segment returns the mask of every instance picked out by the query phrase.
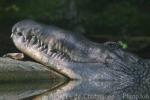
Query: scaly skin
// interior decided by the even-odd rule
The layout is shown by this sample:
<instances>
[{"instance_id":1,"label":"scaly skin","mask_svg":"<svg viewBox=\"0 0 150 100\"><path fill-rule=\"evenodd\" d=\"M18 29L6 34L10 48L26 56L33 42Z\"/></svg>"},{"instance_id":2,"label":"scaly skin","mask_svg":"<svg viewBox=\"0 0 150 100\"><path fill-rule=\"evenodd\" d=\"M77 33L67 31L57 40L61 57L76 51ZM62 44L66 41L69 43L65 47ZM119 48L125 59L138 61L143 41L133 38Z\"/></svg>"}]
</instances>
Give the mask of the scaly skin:
<instances>
[{"instance_id":1,"label":"scaly skin","mask_svg":"<svg viewBox=\"0 0 150 100\"><path fill-rule=\"evenodd\" d=\"M138 82L149 81L149 64L147 63L143 60L136 56L121 49L117 43L109 42L103 43L105 44L100 44L92 42L89 40L78 34L67 31L64 30L57 27L44 25L31 20L25 20L19 22L13 26L12 30L12 34L11 36L13 41L17 48L35 60L72 79L93 80L115 80L125 82Z\"/></svg>"}]
</instances>

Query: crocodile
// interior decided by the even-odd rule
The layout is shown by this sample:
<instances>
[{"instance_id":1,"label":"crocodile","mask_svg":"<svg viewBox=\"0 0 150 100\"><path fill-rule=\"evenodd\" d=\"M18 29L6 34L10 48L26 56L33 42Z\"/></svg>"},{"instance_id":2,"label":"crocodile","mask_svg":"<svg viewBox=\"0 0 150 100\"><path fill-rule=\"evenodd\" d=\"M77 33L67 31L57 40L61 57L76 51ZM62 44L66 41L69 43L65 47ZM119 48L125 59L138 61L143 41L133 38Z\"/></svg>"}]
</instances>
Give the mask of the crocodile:
<instances>
[{"instance_id":1,"label":"crocodile","mask_svg":"<svg viewBox=\"0 0 150 100\"><path fill-rule=\"evenodd\" d=\"M30 57L36 61L61 74L65 76L70 79L79 80L107 80L111 81L132 82L149 82L150 72L150 63L134 54L133 54L122 48L120 46L117 42L113 42L97 43L90 40L84 37L83 35L73 32L62 29L53 25L47 25L31 20L24 20L18 22L13 26L12 31L11 37L16 47L22 52Z\"/></svg>"}]
</instances>

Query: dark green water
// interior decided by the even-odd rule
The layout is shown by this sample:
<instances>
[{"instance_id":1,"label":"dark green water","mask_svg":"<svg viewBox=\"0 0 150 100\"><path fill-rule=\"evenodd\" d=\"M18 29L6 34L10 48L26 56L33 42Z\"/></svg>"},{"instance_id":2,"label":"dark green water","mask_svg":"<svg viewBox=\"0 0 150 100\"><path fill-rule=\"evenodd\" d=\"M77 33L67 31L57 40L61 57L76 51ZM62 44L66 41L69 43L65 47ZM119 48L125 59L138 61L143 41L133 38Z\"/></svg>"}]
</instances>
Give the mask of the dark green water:
<instances>
[{"instance_id":1,"label":"dark green water","mask_svg":"<svg viewBox=\"0 0 150 100\"><path fill-rule=\"evenodd\" d=\"M0 83L0 100L23 100L21 99L25 100L24 99L28 100L32 100L31 98L46 92L55 88L58 87L64 83L62 82L61 82L58 80L52 80L50 81L42 81L36 82L38 81L33 82L35 81L29 82L18 82L12 83L14 82L8 83Z\"/></svg>"},{"instance_id":2,"label":"dark green water","mask_svg":"<svg viewBox=\"0 0 150 100\"><path fill-rule=\"evenodd\" d=\"M138 84L134 83L132 84L115 82L113 81L76 81L64 82L56 80L52 80L48 82L37 82L17 83L6 83L0 84L0 100L25 100L150 100L150 86L147 82L147 84Z\"/></svg>"}]
</instances>

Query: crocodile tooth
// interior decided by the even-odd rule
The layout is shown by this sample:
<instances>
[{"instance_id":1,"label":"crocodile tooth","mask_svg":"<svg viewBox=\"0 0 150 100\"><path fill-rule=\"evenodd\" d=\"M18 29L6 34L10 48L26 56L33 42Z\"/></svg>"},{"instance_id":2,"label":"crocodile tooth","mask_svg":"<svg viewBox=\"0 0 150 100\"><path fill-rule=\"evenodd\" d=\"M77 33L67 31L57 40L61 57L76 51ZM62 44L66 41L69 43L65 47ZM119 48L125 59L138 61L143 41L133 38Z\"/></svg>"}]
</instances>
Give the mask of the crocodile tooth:
<instances>
[{"instance_id":1,"label":"crocodile tooth","mask_svg":"<svg viewBox=\"0 0 150 100\"><path fill-rule=\"evenodd\" d=\"M61 53L58 53L57 55L57 59L59 59L60 61L61 57Z\"/></svg>"},{"instance_id":2,"label":"crocodile tooth","mask_svg":"<svg viewBox=\"0 0 150 100\"><path fill-rule=\"evenodd\" d=\"M69 61L70 57L65 54L63 54L63 59L67 61Z\"/></svg>"},{"instance_id":3,"label":"crocodile tooth","mask_svg":"<svg viewBox=\"0 0 150 100\"><path fill-rule=\"evenodd\" d=\"M29 44L29 40L27 38L26 42L26 46L27 48Z\"/></svg>"},{"instance_id":4,"label":"crocodile tooth","mask_svg":"<svg viewBox=\"0 0 150 100\"><path fill-rule=\"evenodd\" d=\"M32 37L29 44L32 45L36 42L36 38L37 37L33 36Z\"/></svg>"},{"instance_id":5,"label":"crocodile tooth","mask_svg":"<svg viewBox=\"0 0 150 100\"><path fill-rule=\"evenodd\" d=\"M47 53L49 55L52 53L50 48L49 50L48 48Z\"/></svg>"},{"instance_id":6,"label":"crocodile tooth","mask_svg":"<svg viewBox=\"0 0 150 100\"><path fill-rule=\"evenodd\" d=\"M58 43L55 42L54 48L55 46L56 50L58 47Z\"/></svg>"},{"instance_id":7,"label":"crocodile tooth","mask_svg":"<svg viewBox=\"0 0 150 100\"><path fill-rule=\"evenodd\" d=\"M46 46L42 46L43 48L44 51L46 48Z\"/></svg>"},{"instance_id":8,"label":"crocodile tooth","mask_svg":"<svg viewBox=\"0 0 150 100\"><path fill-rule=\"evenodd\" d=\"M45 43L43 46L44 50L46 47Z\"/></svg>"},{"instance_id":9,"label":"crocodile tooth","mask_svg":"<svg viewBox=\"0 0 150 100\"><path fill-rule=\"evenodd\" d=\"M61 45L61 51L64 52L64 47L65 46Z\"/></svg>"},{"instance_id":10,"label":"crocodile tooth","mask_svg":"<svg viewBox=\"0 0 150 100\"><path fill-rule=\"evenodd\" d=\"M59 59L59 53L56 53L55 58L55 59Z\"/></svg>"},{"instance_id":11,"label":"crocodile tooth","mask_svg":"<svg viewBox=\"0 0 150 100\"><path fill-rule=\"evenodd\" d=\"M46 49L46 45L43 44L41 47L42 49L42 51Z\"/></svg>"},{"instance_id":12,"label":"crocodile tooth","mask_svg":"<svg viewBox=\"0 0 150 100\"><path fill-rule=\"evenodd\" d=\"M38 46L39 48L40 46L40 42L39 38L37 42Z\"/></svg>"},{"instance_id":13,"label":"crocodile tooth","mask_svg":"<svg viewBox=\"0 0 150 100\"><path fill-rule=\"evenodd\" d=\"M59 49L59 44L60 46L59 42L57 42L56 47L56 49L60 50Z\"/></svg>"},{"instance_id":14,"label":"crocodile tooth","mask_svg":"<svg viewBox=\"0 0 150 100\"><path fill-rule=\"evenodd\" d=\"M49 46L45 45L44 49L46 49L48 53L48 48L48 47Z\"/></svg>"},{"instance_id":15,"label":"crocodile tooth","mask_svg":"<svg viewBox=\"0 0 150 100\"><path fill-rule=\"evenodd\" d=\"M41 41L40 43L42 47L43 43L43 42Z\"/></svg>"},{"instance_id":16,"label":"crocodile tooth","mask_svg":"<svg viewBox=\"0 0 150 100\"><path fill-rule=\"evenodd\" d=\"M41 46L37 43L38 44L34 45L34 48L39 48Z\"/></svg>"},{"instance_id":17,"label":"crocodile tooth","mask_svg":"<svg viewBox=\"0 0 150 100\"><path fill-rule=\"evenodd\" d=\"M54 44L54 48L58 49L58 43L55 42Z\"/></svg>"},{"instance_id":18,"label":"crocodile tooth","mask_svg":"<svg viewBox=\"0 0 150 100\"><path fill-rule=\"evenodd\" d=\"M67 50L64 46L63 49L62 48L63 52L67 53Z\"/></svg>"},{"instance_id":19,"label":"crocodile tooth","mask_svg":"<svg viewBox=\"0 0 150 100\"><path fill-rule=\"evenodd\" d=\"M68 56L69 55L71 60L73 60L74 59L73 54L73 52L68 52Z\"/></svg>"},{"instance_id":20,"label":"crocodile tooth","mask_svg":"<svg viewBox=\"0 0 150 100\"><path fill-rule=\"evenodd\" d=\"M62 54L61 59L63 62L65 59L65 58Z\"/></svg>"},{"instance_id":21,"label":"crocodile tooth","mask_svg":"<svg viewBox=\"0 0 150 100\"><path fill-rule=\"evenodd\" d=\"M38 49L39 51L43 51L43 47L41 45Z\"/></svg>"},{"instance_id":22,"label":"crocodile tooth","mask_svg":"<svg viewBox=\"0 0 150 100\"><path fill-rule=\"evenodd\" d=\"M56 59L57 58L58 60L59 54L60 53L56 53L55 58Z\"/></svg>"},{"instance_id":23,"label":"crocodile tooth","mask_svg":"<svg viewBox=\"0 0 150 100\"><path fill-rule=\"evenodd\" d=\"M58 52L57 55L57 59L60 59L61 53L62 52Z\"/></svg>"},{"instance_id":24,"label":"crocodile tooth","mask_svg":"<svg viewBox=\"0 0 150 100\"><path fill-rule=\"evenodd\" d=\"M58 50L61 50L62 45L60 41L59 43Z\"/></svg>"},{"instance_id":25,"label":"crocodile tooth","mask_svg":"<svg viewBox=\"0 0 150 100\"><path fill-rule=\"evenodd\" d=\"M38 39L37 42L34 46L34 48L36 48L40 47L40 44Z\"/></svg>"},{"instance_id":26,"label":"crocodile tooth","mask_svg":"<svg viewBox=\"0 0 150 100\"><path fill-rule=\"evenodd\" d=\"M39 38L37 41L38 45L40 42Z\"/></svg>"},{"instance_id":27,"label":"crocodile tooth","mask_svg":"<svg viewBox=\"0 0 150 100\"><path fill-rule=\"evenodd\" d=\"M42 52L46 54L48 50L49 49L44 49Z\"/></svg>"},{"instance_id":28,"label":"crocodile tooth","mask_svg":"<svg viewBox=\"0 0 150 100\"><path fill-rule=\"evenodd\" d=\"M59 55L58 59L61 60L61 55Z\"/></svg>"},{"instance_id":29,"label":"crocodile tooth","mask_svg":"<svg viewBox=\"0 0 150 100\"><path fill-rule=\"evenodd\" d=\"M52 53L51 57L55 58L57 55L57 53Z\"/></svg>"},{"instance_id":30,"label":"crocodile tooth","mask_svg":"<svg viewBox=\"0 0 150 100\"><path fill-rule=\"evenodd\" d=\"M25 37L24 35L24 40L27 41L26 35Z\"/></svg>"},{"instance_id":31,"label":"crocodile tooth","mask_svg":"<svg viewBox=\"0 0 150 100\"><path fill-rule=\"evenodd\" d=\"M62 52L63 50L63 44L61 42L60 49Z\"/></svg>"},{"instance_id":32,"label":"crocodile tooth","mask_svg":"<svg viewBox=\"0 0 150 100\"><path fill-rule=\"evenodd\" d=\"M65 52L68 53L68 49L66 48L65 47Z\"/></svg>"},{"instance_id":33,"label":"crocodile tooth","mask_svg":"<svg viewBox=\"0 0 150 100\"><path fill-rule=\"evenodd\" d=\"M72 53L70 52L66 53L70 56L70 59L72 57Z\"/></svg>"}]
</instances>

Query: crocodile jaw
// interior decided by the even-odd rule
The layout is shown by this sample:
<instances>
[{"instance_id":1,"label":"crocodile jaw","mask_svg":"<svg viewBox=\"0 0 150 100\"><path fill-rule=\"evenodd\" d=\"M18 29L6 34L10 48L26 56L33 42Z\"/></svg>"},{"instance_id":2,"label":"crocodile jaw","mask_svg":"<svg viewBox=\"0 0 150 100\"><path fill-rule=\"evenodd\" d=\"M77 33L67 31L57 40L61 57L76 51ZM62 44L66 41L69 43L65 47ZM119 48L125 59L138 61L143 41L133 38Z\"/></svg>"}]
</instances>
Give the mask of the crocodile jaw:
<instances>
[{"instance_id":1,"label":"crocodile jaw","mask_svg":"<svg viewBox=\"0 0 150 100\"><path fill-rule=\"evenodd\" d=\"M52 41L52 38L50 37L50 33L46 34L40 34L37 32L32 31L35 29L39 29L39 31L42 31L46 29L34 22L30 21L26 21L24 22L23 22L15 24L12 30L12 34L11 36L13 41L15 45L18 49L32 58L37 61L49 67L59 73L63 74L63 75L72 79L92 80L122 80L126 82L131 79L132 80L129 76L122 73L114 70L114 69L107 67L107 64L99 62L98 63L94 63L88 62L84 63L76 61L70 61L70 59L68 59L68 56L66 56L62 59L58 59L59 57L63 57L61 56L58 57L58 56L57 52L54 53L52 48L50 46L52 45L50 41ZM45 36L48 35L47 37ZM46 43L45 41L46 39Z\"/></svg>"}]
</instances>

